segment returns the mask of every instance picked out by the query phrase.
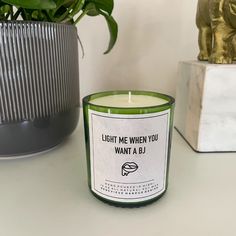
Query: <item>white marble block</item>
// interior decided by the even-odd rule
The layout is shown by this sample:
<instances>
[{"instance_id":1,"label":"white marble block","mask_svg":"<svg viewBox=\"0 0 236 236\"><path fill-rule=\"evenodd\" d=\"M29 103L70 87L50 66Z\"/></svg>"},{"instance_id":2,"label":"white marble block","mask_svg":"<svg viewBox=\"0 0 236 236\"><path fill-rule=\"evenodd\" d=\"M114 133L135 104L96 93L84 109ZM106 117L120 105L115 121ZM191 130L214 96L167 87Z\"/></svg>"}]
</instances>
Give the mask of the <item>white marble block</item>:
<instances>
[{"instance_id":1,"label":"white marble block","mask_svg":"<svg viewBox=\"0 0 236 236\"><path fill-rule=\"evenodd\" d=\"M229 152L236 151L236 65L220 65L210 64L206 62L187 61L179 63L179 78L176 97L175 126L192 147L195 150L199 152Z\"/></svg>"}]
</instances>

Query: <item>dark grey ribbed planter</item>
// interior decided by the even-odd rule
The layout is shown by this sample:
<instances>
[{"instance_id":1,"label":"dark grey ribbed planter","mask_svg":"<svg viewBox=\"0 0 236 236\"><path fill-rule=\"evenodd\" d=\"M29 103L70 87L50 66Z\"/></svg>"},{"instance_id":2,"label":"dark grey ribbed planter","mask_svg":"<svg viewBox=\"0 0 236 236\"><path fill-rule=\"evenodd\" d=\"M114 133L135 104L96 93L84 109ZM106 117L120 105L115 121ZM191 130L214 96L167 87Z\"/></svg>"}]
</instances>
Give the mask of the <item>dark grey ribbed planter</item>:
<instances>
[{"instance_id":1,"label":"dark grey ribbed planter","mask_svg":"<svg viewBox=\"0 0 236 236\"><path fill-rule=\"evenodd\" d=\"M59 24L40 22L32 22L17 21L13 22L0 22L0 156L26 154L32 153L48 149L58 144L75 129L78 121L79 113L79 90L78 57L77 32L75 27L71 25Z\"/></svg>"}]
</instances>

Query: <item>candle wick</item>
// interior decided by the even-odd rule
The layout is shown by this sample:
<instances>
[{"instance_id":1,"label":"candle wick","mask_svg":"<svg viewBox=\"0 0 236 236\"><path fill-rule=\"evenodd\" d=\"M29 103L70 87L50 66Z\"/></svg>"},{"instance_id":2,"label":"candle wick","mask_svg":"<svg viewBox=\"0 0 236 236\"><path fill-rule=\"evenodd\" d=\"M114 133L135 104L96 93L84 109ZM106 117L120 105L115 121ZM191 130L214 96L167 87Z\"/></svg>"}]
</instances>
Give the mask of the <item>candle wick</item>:
<instances>
[{"instance_id":1,"label":"candle wick","mask_svg":"<svg viewBox=\"0 0 236 236\"><path fill-rule=\"evenodd\" d=\"M131 92L129 92L128 102L131 103Z\"/></svg>"}]
</instances>

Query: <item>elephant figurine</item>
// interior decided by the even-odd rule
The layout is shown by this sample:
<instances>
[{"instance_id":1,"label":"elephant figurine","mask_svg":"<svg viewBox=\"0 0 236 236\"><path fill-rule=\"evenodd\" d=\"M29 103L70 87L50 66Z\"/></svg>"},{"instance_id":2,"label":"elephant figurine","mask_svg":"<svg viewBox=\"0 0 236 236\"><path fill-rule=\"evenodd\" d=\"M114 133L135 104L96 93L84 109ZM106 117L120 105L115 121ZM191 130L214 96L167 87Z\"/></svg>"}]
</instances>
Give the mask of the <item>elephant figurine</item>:
<instances>
[{"instance_id":1,"label":"elephant figurine","mask_svg":"<svg viewBox=\"0 0 236 236\"><path fill-rule=\"evenodd\" d=\"M196 20L197 26L199 30L199 40L198 38L200 52L197 58L201 61L208 61L215 64L228 64L232 63L235 58L236 60L236 43L235 39L236 33L236 0L198 0L198 6Z\"/></svg>"}]
</instances>

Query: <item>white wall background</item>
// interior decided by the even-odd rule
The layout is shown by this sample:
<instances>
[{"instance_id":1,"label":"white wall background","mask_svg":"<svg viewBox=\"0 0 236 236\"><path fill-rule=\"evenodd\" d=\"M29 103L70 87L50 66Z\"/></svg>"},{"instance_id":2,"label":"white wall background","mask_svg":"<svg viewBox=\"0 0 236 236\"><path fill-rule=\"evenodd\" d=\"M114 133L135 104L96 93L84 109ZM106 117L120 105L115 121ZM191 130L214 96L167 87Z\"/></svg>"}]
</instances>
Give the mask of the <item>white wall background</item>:
<instances>
[{"instance_id":1,"label":"white wall background","mask_svg":"<svg viewBox=\"0 0 236 236\"><path fill-rule=\"evenodd\" d=\"M94 92L117 89L136 89L153 90L170 94L175 96L175 88L177 80L177 73L178 61L183 60L192 60L196 58L198 52L197 39L197 29L195 25L195 19L197 0L115 0L114 16L119 25L119 35L117 43L111 53L107 55L103 55L108 43L108 30L105 22L102 17L87 17L83 19L78 27L79 34L83 43L85 50L85 58L80 60L80 75L81 97Z\"/></svg>"}]
</instances>

